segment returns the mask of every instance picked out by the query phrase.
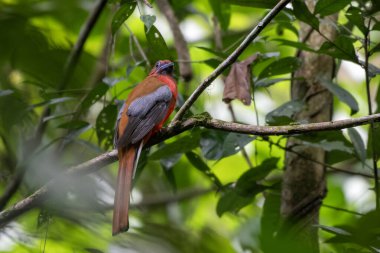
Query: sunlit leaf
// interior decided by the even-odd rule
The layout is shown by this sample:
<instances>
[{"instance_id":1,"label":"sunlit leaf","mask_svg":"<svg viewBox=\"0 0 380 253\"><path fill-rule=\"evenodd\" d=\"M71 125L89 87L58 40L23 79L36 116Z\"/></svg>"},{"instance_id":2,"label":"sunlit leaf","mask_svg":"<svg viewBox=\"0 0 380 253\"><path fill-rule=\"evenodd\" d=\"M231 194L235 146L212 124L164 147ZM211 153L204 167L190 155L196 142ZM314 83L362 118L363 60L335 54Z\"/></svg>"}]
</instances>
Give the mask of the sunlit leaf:
<instances>
[{"instance_id":1,"label":"sunlit leaf","mask_svg":"<svg viewBox=\"0 0 380 253\"><path fill-rule=\"evenodd\" d=\"M171 59L170 53L165 41L161 34L155 26L153 25L148 31L146 26L144 26L145 33L148 45L149 45L149 52L148 56L149 60L152 65L159 60L166 59Z\"/></svg>"},{"instance_id":2,"label":"sunlit leaf","mask_svg":"<svg viewBox=\"0 0 380 253\"><path fill-rule=\"evenodd\" d=\"M208 52L223 59L227 57L227 55L225 53L221 52L218 51L208 47L200 46L196 46L195 48Z\"/></svg>"},{"instance_id":3,"label":"sunlit leaf","mask_svg":"<svg viewBox=\"0 0 380 253\"><path fill-rule=\"evenodd\" d=\"M112 30L112 34L115 34L123 23L126 21L133 12L136 6L136 2L127 2L120 7L114 15L112 21L112 26L111 24Z\"/></svg>"},{"instance_id":4,"label":"sunlit leaf","mask_svg":"<svg viewBox=\"0 0 380 253\"><path fill-rule=\"evenodd\" d=\"M319 0L316 4L314 12L314 14L319 14L323 17L324 16L330 15L339 11L340 11L352 1L350 0Z\"/></svg>"},{"instance_id":5,"label":"sunlit leaf","mask_svg":"<svg viewBox=\"0 0 380 253\"><path fill-rule=\"evenodd\" d=\"M304 1L300 0L296 0L292 2L293 7L293 11L294 15L301 21L304 22L309 25L316 30L319 30L319 22L318 18L313 15L310 11L306 5Z\"/></svg>"},{"instance_id":6,"label":"sunlit leaf","mask_svg":"<svg viewBox=\"0 0 380 253\"><path fill-rule=\"evenodd\" d=\"M360 8L351 6L346 12L346 18L358 28L363 34L364 35L368 33L368 29L365 24L364 19L364 15Z\"/></svg>"},{"instance_id":7,"label":"sunlit leaf","mask_svg":"<svg viewBox=\"0 0 380 253\"><path fill-rule=\"evenodd\" d=\"M316 52L316 51L310 48L307 44L300 42L287 40L285 39L277 39L277 38L273 40L282 43L279 45L284 46L288 46L296 48L302 50L312 52Z\"/></svg>"},{"instance_id":8,"label":"sunlit leaf","mask_svg":"<svg viewBox=\"0 0 380 253\"><path fill-rule=\"evenodd\" d=\"M343 36L337 36L337 37L334 42L328 41L324 42L320 48L319 47L318 53L325 54L329 55L335 58L351 61L355 63L359 63L357 58L355 49L353 45L353 40L347 37Z\"/></svg>"},{"instance_id":9,"label":"sunlit leaf","mask_svg":"<svg viewBox=\"0 0 380 253\"><path fill-rule=\"evenodd\" d=\"M227 30L228 26L229 26L231 13L231 9L230 5L226 3L226 1L213 0L209 0L209 3L213 10L214 14L218 19L219 22L222 29L223 30Z\"/></svg>"},{"instance_id":10,"label":"sunlit leaf","mask_svg":"<svg viewBox=\"0 0 380 253\"><path fill-rule=\"evenodd\" d=\"M246 135L234 133L230 133L219 131L204 131L201 135L200 145L201 147L203 156L207 159L212 160L218 160L225 157L235 154L240 151L242 147L243 147L255 139L255 137L251 137Z\"/></svg>"},{"instance_id":11,"label":"sunlit leaf","mask_svg":"<svg viewBox=\"0 0 380 253\"><path fill-rule=\"evenodd\" d=\"M286 57L277 60L271 63L264 69L262 71L259 75L259 79L265 78L277 75L285 74L293 72L299 68L301 64L298 58L294 57Z\"/></svg>"}]
</instances>

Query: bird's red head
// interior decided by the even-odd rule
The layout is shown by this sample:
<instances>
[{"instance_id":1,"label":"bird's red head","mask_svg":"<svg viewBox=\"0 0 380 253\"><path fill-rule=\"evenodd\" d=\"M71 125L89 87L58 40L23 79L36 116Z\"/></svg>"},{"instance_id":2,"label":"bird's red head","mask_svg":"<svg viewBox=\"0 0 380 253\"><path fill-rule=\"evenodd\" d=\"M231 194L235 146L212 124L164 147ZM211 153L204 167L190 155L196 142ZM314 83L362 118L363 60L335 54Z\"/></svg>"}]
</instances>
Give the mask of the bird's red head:
<instances>
[{"instance_id":1,"label":"bird's red head","mask_svg":"<svg viewBox=\"0 0 380 253\"><path fill-rule=\"evenodd\" d=\"M150 75L156 74L163 75L168 75L172 76L173 74L174 67L174 63L168 60L158 60L154 67L149 74Z\"/></svg>"}]
</instances>

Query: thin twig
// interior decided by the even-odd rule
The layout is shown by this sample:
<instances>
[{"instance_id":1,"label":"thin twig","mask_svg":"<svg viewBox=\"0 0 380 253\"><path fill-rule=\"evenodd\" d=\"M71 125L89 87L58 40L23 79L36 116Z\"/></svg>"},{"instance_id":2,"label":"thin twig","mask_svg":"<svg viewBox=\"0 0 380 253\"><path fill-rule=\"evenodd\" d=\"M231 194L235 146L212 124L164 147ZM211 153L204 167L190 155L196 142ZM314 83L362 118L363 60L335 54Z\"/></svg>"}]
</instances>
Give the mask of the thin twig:
<instances>
[{"instance_id":1,"label":"thin twig","mask_svg":"<svg viewBox=\"0 0 380 253\"><path fill-rule=\"evenodd\" d=\"M305 160L310 161L317 164L321 165L334 171L352 175L356 175L361 176L368 178L373 178L373 176L372 175L360 172L352 171L336 167L331 165L311 158L301 153L296 151L291 148L286 147L282 146L279 144L268 139L265 139L263 140L285 151L295 154Z\"/></svg>"},{"instance_id":2,"label":"thin twig","mask_svg":"<svg viewBox=\"0 0 380 253\"><path fill-rule=\"evenodd\" d=\"M140 54L146 63L147 66L150 67L151 67L150 63L147 56L146 55L144 51L137 38L127 24L124 23L124 27L127 29L130 34L130 38L131 36L133 40L136 45L136 47L137 47Z\"/></svg>"},{"instance_id":3,"label":"thin twig","mask_svg":"<svg viewBox=\"0 0 380 253\"><path fill-rule=\"evenodd\" d=\"M175 14L168 1L169 0L157 0L156 3L160 10L165 16L167 20L173 35L174 39L174 45L177 52L178 59L183 60L185 62L179 62L179 71L181 76L185 82L189 82L192 78L193 73L192 72L191 64L186 61L190 61L190 56L187 44L185 39L180 29L178 20Z\"/></svg>"},{"instance_id":4,"label":"thin twig","mask_svg":"<svg viewBox=\"0 0 380 253\"><path fill-rule=\"evenodd\" d=\"M379 188L379 180L378 175L377 160L378 158L376 154L376 147L374 139L375 133L374 126L374 122L370 121L370 129L372 137L371 141L372 149L373 170L374 174L375 194L376 211L380 209ZM369 20L368 28L368 32L364 35L364 40L365 62L364 63L365 76L366 86L367 100L368 106L368 110L369 116L373 114L372 108L371 97L370 87L369 68L369 62L368 64L369 58L368 48L369 44L369 36L370 22Z\"/></svg>"},{"instance_id":5,"label":"thin twig","mask_svg":"<svg viewBox=\"0 0 380 253\"><path fill-rule=\"evenodd\" d=\"M243 41L218 67L200 84L183 105L175 116L170 124L171 127L173 125L183 117L185 113L192 105L209 85L225 70L233 63L235 62L240 55L251 43L259 34L271 21L291 0L281 0L274 8L270 10L266 16L254 28L247 36Z\"/></svg>"},{"instance_id":6,"label":"thin twig","mask_svg":"<svg viewBox=\"0 0 380 253\"><path fill-rule=\"evenodd\" d=\"M327 204L322 204L322 207L324 207L335 210L344 212L355 215L363 216L364 214L357 212L353 211L338 207L329 205Z\"/></svg>"}]
</instances>

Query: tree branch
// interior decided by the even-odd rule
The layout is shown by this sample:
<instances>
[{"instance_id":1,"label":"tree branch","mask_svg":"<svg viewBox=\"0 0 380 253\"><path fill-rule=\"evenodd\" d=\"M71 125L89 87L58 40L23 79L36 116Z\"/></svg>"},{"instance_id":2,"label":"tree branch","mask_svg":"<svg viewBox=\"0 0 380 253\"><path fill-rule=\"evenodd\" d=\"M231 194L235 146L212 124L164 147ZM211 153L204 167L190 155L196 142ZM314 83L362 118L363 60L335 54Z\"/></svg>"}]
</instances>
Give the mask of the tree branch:
<instances>
[{"instance_id":1,"label":"tree branch","mask_svg":"<svg viewBox=\"0 0 380 253\"><path fill-rule=\"evenodd\" d=\"M190 96L177 113L170 124L170 126L174 125L178 121L184 116L184 114L192 105L206 88L225 70L233 63L235 62L240 55L250 44L259 34L271 21L287 4L291 2L291 0L281 0L274 8L270 10L266 16L262 19L246 37L242 42L222 63L202 82Z\"/></svg>"},{"instance_id":2,"label":"tree branch","mask_svg":"<svg viewBox=\"0 0 380 253\"><path fill-rule=\"evenodd\" d=\"M213 129L231 132L261 136L265 136L294 135L315 132L337 130L368 124L372 122L380 122L380 113L358 118L316 123L294 125L276 126L264 126L250 125L238 123L226 122L221 120L204 117L193 117L181 122L177 122L174 126L166 129L160 134L154 138L147 144L155 144L159 141L162 141L161 134L167 137L171 137L192 128L201 126L209 129Z\"/></svg>"},{"instance_id":3,"label":"tree branch","mask_svg":"<svg viewBox=\"0 0 380 253\"><path fill-rule=\"evenodd\" d=\"M277 135L293 135L321 131L338 130L380 121L380 113L353 119L349 119L334 121L298 125L280 126L257 126L226 122L215 119L210 119L205 117L201 118L191 118L177 124L164 130L151 139L146 146L150 146L163 141L194 127L203 127L211 129L262 136ZM0 227L4 226L15 218L29 210L37 206L45 201L50 189L55 187L56 183L67 177L82 175L91 173L99 169L116 161L117 159L117 150L112 150L81 164L71 167L64 173L51 180L31 195L20 201L10 208L0 212Z\"/></svg>"}]
</instances>

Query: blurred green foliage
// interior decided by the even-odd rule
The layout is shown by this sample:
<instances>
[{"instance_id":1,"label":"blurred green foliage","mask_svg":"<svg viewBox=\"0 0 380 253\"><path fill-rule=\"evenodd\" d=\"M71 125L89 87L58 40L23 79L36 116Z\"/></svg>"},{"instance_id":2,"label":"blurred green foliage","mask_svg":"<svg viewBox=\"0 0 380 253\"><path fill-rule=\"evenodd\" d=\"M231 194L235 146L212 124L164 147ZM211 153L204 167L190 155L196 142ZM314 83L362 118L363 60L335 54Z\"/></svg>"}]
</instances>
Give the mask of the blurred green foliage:
<instances>
[{"instance_id":1,"label":"blurred green foliage","mask_svg":"<svg viewBox=\"0 0 380 253\"><path fill-rule=\"evenodd\" d=\"M260 137L195 128L155 146L142 154L132 198L131 230L116 237L111 236L112 207L116 172L116 163L89 175L67 179L55 185L46 202L0 229L0 252L190 252L288 252L274 243L281 221L280 213L281 187L286 139L281 137ZM0 193L6 193L10 185L20 179L18 185L0 209L8 208L30 194L71 165L81 163L112 148L113 131L117 110L132 88L149 73L150 67L157 59L179 60L174 47L175 42L165 19L156 6L149 8L142 1L126 0L109 0L91 30L77 61L72 62L73 72L66 72L69 56L97 1L83 0L0 0ZM303 1L298 0L286 7L238 59L243 60L255 53L259 55L252 68L252 90L257 108L243 106L238 100L233 102L238 122L275 125L300 124L291 118L303 105L302 101L289 101L291 75L301 64L295 55L298 49L332 56L337 62L337 78L325 85L335 96L334 118L367 115L364 78L352 72L363 72L363 38L370 32L369 56L372 95L378 106L373 110L379 114L380 102L379 76L380 28L379 5L377 1L318 0L314 13L309 11ZM181 104L205 77L228 56L277 1L248 0L228 1L179 0L170 1L189 46L194 79L185 85L176 67ZM320 222L321 252L380 252L378 213L373 212L375 202L370 179L358 176L330 173L327 178L328 193L321 209ZM375 153L379 156L380 125L376 124L373 136L365 126L350 130L297 136L304 144L322 148L328 153L326 163L370 175L372 148L368 140L375 140ZM318 30L321 17L339 12L338 24L328 24L335 26L339 35L335 41L326 41L321 48L315 49L298 40L299 20ZM208 111L212 117L231 121L231 114L223 101L221 80L216 80L192 107L191 113L196 115ZM215 45L213 16L218 19L221 27L222 50ZM250 162L240 153L244 149Z\"/></svg>"}]
</instances>

